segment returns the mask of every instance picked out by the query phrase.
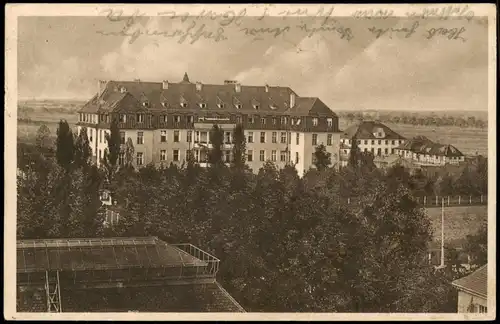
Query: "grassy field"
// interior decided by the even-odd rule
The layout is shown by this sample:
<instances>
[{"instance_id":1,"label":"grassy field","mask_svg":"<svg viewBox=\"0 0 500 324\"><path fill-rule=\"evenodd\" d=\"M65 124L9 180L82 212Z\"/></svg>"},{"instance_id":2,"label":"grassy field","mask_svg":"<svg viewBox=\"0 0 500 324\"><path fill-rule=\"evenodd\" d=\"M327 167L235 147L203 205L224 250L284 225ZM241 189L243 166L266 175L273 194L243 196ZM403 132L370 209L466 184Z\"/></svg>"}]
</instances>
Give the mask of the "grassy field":
<instances>
[{"instance_id":1,"label":"grassy field","mask_svg":"<svg viewBox=\"0 0 500 324\"><path fill-rule=\"evenodd\" d=\"M452 244L460 242L468 235L476 234L482 225L484 221L486 221L488 217L487 212L487 206L468 206L466 207L451 207L445 208L444 219L445 217L445 243L449 243ZM434 233L434 240L439 241L441 240L441 208L427 208L426 210L431 220L432 226Z\"/></svg>"},{"instance_id":2,"label":"grassy field","mask_svg":"<svg viewBox=\"0 0 500 324\"><path fill-rule=\"evenodd\" d=\"M434 141L445 144L450 144L455 146L466 155L475 155L477 153L487 157L488 153L488 133L487 129L463 128L455 126L442 126L438 127L403 124L383 123L396 132L407 138L411 138L419 135L423 135ZM347 121L340 119L340 129L345 129L350 126Z\"/></svg>"}]
</instances>

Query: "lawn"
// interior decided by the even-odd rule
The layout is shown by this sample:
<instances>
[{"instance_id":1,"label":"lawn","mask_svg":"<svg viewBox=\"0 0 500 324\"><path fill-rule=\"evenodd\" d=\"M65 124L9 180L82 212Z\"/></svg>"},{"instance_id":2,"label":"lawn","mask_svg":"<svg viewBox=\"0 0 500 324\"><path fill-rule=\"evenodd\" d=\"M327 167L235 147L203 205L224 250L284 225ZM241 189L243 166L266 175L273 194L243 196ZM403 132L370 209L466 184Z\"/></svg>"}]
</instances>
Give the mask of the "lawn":
<instances>
[{"instance_id":1,"label":"lawn","mask_svg":"<svg viewBox=\"0 0 500 324\"><path fill-rule=\"evenodd\" d=\"M451 243L451 244L462 241L465 239L467 235L472 235L476 234L482 225L483 222L487 220L488 217L487 212L487 206L468 206L464 207L447 207L444 212L445 226L445 243ZM434 232L434 240L439 241L441 240L441 208L428 208L426 211L431 220L432 228Z\"/></svg>"}]
</instances>

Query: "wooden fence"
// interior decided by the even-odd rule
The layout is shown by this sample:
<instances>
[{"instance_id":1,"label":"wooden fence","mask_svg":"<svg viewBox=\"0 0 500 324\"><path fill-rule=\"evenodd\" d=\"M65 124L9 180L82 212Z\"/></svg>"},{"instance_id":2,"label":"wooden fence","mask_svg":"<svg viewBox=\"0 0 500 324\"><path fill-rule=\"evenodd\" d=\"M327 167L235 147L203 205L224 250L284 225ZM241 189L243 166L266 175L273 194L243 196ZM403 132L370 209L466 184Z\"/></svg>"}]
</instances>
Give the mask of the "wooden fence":
<instances>
[{"instance_id":1,"label":"wooden fence","mask_svg":"<svg viewBox=\"0 0 500 324\"><path fill-rule=\"evenodd\" d=\"M450 206L464 206L483 205L487 205L487 195L473 196L459 195L457 196L432 196L416 197L417 202L428 208L437 207L441 207L443 200L445 207ZM359 204L360 199L356 197L351 198L343 198L348 204Z\"/></svg>"}]
</instances>

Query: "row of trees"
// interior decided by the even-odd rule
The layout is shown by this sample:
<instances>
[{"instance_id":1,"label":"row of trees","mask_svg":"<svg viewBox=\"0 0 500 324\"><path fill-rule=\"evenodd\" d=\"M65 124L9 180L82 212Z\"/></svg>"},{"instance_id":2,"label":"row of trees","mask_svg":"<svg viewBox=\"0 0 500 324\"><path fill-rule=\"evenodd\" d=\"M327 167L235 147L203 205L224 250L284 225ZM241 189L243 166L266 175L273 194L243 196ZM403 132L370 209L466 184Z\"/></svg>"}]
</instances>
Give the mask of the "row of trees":
<instances>
[{"instance_id":1,"label":"row of trees","mask_svg":"<svg viewBox=\"0 0 500 324\"><path fill-rule=\"evenodd\" d=\"M452 269L437 272L425 262L428 244L432 237L430 221L415 199L412 176L403 167L395 167L385 173L374 167L363 154L352 156L349 166L338 171L330 166L329 155L320 146L316 152L316 169L309 170L301 179L292 165L279 169L269 161L254 175L245 164L245 139L241 125L234 129L233 162L227 167L222 161L222 131L215 125L210 135L213 147L209 152L209 168L200 168L191 157L181 168L173 164L166 168L156 168L151 165L137 171L130 165L118 169L116 161L120 148L116 125L112 126L102 168L98 169L89 163L87 132L82 129L75 141L67 124L60 122L55 159L41 156L43 167L28 168L25 178L18 179L18 236L22 238L102 236L157 236L169 242L190 242L222 259L219 279L247 311L416 312L456 311L456 293L449 284L454 277ZM111 189L114 197L124 209L118 225L108 230L102 229L102 216L98 205L98 189L104 185ZM342 194L354 194L363 199L360 209L345 205L339 198Z\"/></svg>"},{"instance_id":2,"label":"row of trees","mask_svg":"<svg viewBox=\"0 0 500 324\"><path fill-rule=\"evenodd\" d=\"M465 118L457 116L446 116L424 115L421 113L415 113L411 114L407 113L377 113L377 119L382 122L400 124L420 125L429 126L456 126L466 128L466 127L479 128L486 128L488 124L485 120L476 118L475 116L472 116ZM361 121L366 118L366 113L360 112L341 112L339 115L350 123L357 121Z\"/></svg>"}]
</instances>

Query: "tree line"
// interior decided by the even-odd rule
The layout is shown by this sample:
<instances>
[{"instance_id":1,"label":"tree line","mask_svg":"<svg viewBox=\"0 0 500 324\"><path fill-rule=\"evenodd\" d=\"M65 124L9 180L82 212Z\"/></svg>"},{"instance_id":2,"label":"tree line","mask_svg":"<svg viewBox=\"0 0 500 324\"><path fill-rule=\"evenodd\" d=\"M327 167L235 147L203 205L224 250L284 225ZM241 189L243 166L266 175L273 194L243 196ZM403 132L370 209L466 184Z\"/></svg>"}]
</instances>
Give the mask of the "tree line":
<instances>
[{"instance_id":1,"label":"tree line","mask_svg":"<svg viewBox=\"0 0 500 324\"><path fill-rule=\"evenodd\" d=\"M429 126L455 126L463 128L471 127L472 128L480 128L482 129L487 128L488 124L485 120L477 118L474 116L470 116L466 118L459 116L448 116L422 115L422 113L415 113L411 114L407 113L400 113L396 114L392 113L377 113L377 119L381 122L387 123L402 124ZM362 121L365 117L366 114L362 112L340 112L339 116L345 119L350 123L357 121Z\"/></svg>"},{"instance_id":2,"label":"tree line","mask_svg":"<svg viewBox=\"0 0 500 324\"><path fill-rule=\"evenodd\" d=\"M113 121L101 168L97 168L90 160L91 153L85 128L75 136L65 121L60 121L54 157L42 153L31 158L37 160L24 170L24 176L18 176L18 209L17 236L23 238L120 236L154 236L171 243L189 242L217 256L221 261L218 279L248 312L456 312L457 293L449 283L459 275L452 267L437 271L427 263L428 245L432 238L431 222L415 198L414 177L402 167L395 167L386 172L377 169L364 154L353 149L348 166L339 170L331 166L330 156L321 146L316 149L315 168L310 170L300 179L294 166L289 165L281 169L269 161L254 175L245 163L246 144L243 129L239 124L234 130L233 159L228 167L224 162L222 154L223 133L215 124L210 134L212 148L209 152L208 168L200 168L190 154L185 164L156 167L151 164L136 171L130 162L121 167L116 162L121 149L118 127ZM108 188L122 209L119 223L109 229L103 226L103 211L99 201L99 191ZM343 194L356 195L364 200L358 207L347 206L340 198ZM483 255L479 238L468 247L474 255Z\"/></svg>"}]
</instances>

